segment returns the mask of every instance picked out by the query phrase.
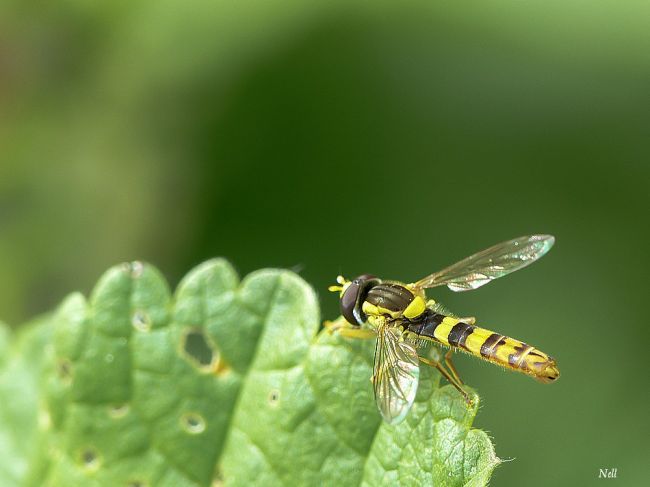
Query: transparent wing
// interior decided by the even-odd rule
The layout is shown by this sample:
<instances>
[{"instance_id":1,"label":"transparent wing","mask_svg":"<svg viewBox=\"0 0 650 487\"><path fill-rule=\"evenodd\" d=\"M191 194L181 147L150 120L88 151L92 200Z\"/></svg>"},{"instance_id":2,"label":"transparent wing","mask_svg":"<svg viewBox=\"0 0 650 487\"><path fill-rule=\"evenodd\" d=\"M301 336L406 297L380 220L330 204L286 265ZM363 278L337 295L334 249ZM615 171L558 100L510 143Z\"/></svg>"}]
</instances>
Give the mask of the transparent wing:
<instances>
[{"instance_id":1,"label":"transparent wing","mask_svg":"<svg viewBox=\"0 0 650 487\"><path fill-rule=\"evenodd\" d=\"M436 273L430 275L416 282L412 286L420 289L446 285L453 291L459 292L476 289L498 278L525 267L529 265L546 254L554 244L554 237L550 235L534 235L521 237L505 242L496 245L471 256Z\"/></svg>"},{"instance_id":2,"label":"transparent wing","mask_svg":"<svg viewBox=\"0 0 650 487\"><path fill-rule=\"evenodd\" d=\"M396 424L403 420L414 402L419 380L419 359L414 346L400 339L401 332L393 327L384 326L379 329L375 353L373 383L376 403L384 420L390 424Z\"/></svg>"}]
</instances>

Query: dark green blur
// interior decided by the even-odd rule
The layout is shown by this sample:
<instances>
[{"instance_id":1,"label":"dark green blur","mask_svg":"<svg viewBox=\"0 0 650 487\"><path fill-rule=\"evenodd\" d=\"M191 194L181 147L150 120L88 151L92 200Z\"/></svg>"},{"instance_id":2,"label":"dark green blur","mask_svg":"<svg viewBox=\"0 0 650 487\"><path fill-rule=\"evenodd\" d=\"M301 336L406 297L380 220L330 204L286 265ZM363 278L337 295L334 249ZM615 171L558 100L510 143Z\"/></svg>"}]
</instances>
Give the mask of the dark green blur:
<instances>
[{"instance_id":1,"label":"dark green blur","mask_svg":"<svg viewBox=\"0 0 650 487\"><path fill-rule=\"evenodd\" d=\"M648 360L649 356L648 305L650 177L650 8L646 2L496 2L490 5L431 6L426 2L344 2L252 1L237 3L175 0L90 3L7 0L0 7L0 318L15 326L54 307L71 290L89 291L102 272L113 264L138 258L155 263L174 284L194 265L217 254L227 257L244 274L263 266L296 269L320 294L324 319L337 316L337 299L325 291L339 272L349 277L368 272L409 282L494 243L529 233L553 233L558 241L549 255L533 266L470 294L438 290L430 294L461 315L477 315L479 324L523 340L556 357L563 377L547 386L463 356L456 361L462 376L481 393L483 407L475 424L492 434L500 457L517 459L496 469L494 486L596 485L600 468L617 468L620 485L641 485L648 476Z\"/></svg>"}]
</instances>

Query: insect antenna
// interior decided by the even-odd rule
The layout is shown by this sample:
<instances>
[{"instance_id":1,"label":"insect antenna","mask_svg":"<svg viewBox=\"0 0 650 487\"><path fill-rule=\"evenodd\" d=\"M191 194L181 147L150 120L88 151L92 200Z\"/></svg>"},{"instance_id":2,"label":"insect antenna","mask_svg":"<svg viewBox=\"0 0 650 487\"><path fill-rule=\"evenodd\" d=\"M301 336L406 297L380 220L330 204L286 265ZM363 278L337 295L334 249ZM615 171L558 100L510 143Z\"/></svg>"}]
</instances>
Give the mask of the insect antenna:
<instances>
[{"instance_id":1,"label":"insect antenna","mask_svg":"<svg viewBox=\"0 0 650 487\"><path fill-rule=\"evenodd\" d=\"M343 289L343 287L347 281L343 276L339 275L336 280L339 285L333 285L328 287L328 291L333 292L341 292Z\"/></svg>"}]
</instances>

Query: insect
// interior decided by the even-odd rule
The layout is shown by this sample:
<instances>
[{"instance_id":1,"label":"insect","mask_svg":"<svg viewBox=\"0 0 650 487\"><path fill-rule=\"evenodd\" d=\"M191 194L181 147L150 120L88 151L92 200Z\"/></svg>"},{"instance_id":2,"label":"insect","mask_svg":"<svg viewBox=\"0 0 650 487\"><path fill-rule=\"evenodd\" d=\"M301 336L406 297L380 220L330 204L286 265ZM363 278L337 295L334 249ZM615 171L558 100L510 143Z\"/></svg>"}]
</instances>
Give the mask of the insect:
<instances>
[{"instance_id":1,"label":"insect","mask_svg":"<svg viewBox=\"0 0 650 487\"><path fill-rule=\"evenodd\" d=\"M473 255L459 262L410 284L380 279L370 274L364 274L351 281L339 276L336 284L328 289L340 294L341 319L324 324L331 331L352 338L366 338L377 337L372 380L376 403L381 414L388 423L395 424L404 419L414 402L419 380L419 362L433 366L472 404L451 358L453 350L464 351L484 360L528 375L543 383L554 382L560 375L554 358L521 341L475 326L475 318L459 318L452 315L433 300L426 300L425 289L446 285L450 290L458 292L476 289L498 278L527 266L545 255L554 243L554 237L549 235L534 235L521 237L501 243ZM417 349L431 342L450 348L444 357L445 368L439 361L419 356Z\"/></svg>"}]
</instances>

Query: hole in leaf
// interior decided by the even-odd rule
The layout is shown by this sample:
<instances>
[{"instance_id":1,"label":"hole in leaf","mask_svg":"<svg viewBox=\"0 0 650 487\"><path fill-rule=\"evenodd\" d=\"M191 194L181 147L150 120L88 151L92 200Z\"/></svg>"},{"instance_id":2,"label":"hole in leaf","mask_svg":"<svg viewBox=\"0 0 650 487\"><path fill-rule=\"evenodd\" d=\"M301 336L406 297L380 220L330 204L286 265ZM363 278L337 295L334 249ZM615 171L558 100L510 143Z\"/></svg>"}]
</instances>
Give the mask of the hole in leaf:
<instances>
[{"instance_id":1,"label":"hole in leaf","mask_svg":"<svg viewBox=\"0 0 650 487\"><path fill-rule=\"evenodd\" d=\"M79 458L80 462L85 469L90 470L97 470L100 465L100 458L98 452L92 447L87 447L80 452Z\"/></svg>"},{"instance_id":2,"label":"hole in leaf","mask_svg":"<svg viewBox=\"0 0 650 487\"><path fill-rule=\"evenodd\" d=\"M94 463L96 460L96 456L94 452L89 450L87 450L83 452L83 460L84 464L88 465Z\"/></svg>"},{"instance_id":3,"label":"hole in leaf","mask_svg":"<svg viewBox=\"0 0 650 487\"><path fill-rule=\"evenodd\" d=\"M144 269L144 264L140 261L135 261L131 262L126 262L121 264L121 268L124 273L129 274L133 278L138 278L142 276Z\"/></svg>"},{"instance_id":4,"label":"hole in leaf","mask_svg":"<svg viewBox=\"0 0 650 487\"><path fill-rule=\"evenodd\" d=\"M137 330L143 332L147 332L151 330L151 322L149 316L145 312L140 310L137 310L133 313L131 322L133 327Z\"/></svg>"},{"instance_id":5,"label":"hole in leaf","mask_svg":"<svg viewBox=\"0 0 650 487\"><path fill-rule=\"evenodd\" d=\"M193 330L185 333L184 351L190 356L202 367L209 366L213 360L213 351L208 343L202 330Z\"/></svg>"},{"instance_id":6,"label":"hole in leaf","mask_svg":"<svg viewBox=\"0 0 650 487\"><path fill-rule=\"evenodd\" d=\"M274 390L271 390L268 396L268 401L270 405L274 406L278 404L280 397L280 392L276 389L272 389Z\"/></svg>"},{"instance_id":7,"label":"hole in leaf","mask_svg":"<svg viewBox=\"0 0 650 487\"><path fill-rule=\"evenodd\" d=\"M181 350L182 355L194 366L204 373L212 373L219 375L226 373L230 370L227 364L221 358L219 352L206 335L202 329L186 329L182 337Z\"/></svg>"},{"instance_id":8,"label":"hole in leaf","mask_svg":"<svg viewBox=\"0 0 650 487\"><path fill-rule=\"evenodd\" d=\"M131 276L134 278L138 278L142 276L144 269L144 265L142 262L138 261L134 261L130 264Z\"/></svg>"},{"instance_id":9,"label":"hole in leaf","mask_svg":"<svg viewBox=\"0 0 650 487\"><path fill-rule=\"evenodd\" d=\"M67 359L63 358L58 361L57 366L57 373L59 377L62 381L66 383L70 383L72 379L72 363Z\"/></svg>"},{"instance_id":10,"label":"hole in leaf","mask_svg":"<svg viewBox=\"0 0 650 487\"><path fill-rule=\"evenodd\" d=\"M181 418L181 423L185 431L192 434L197 434L201 433L205 430L206 426L205 420L201 415L197 413L192 412L190 413L185 413Z\"/></svg>"}]
</instances>

